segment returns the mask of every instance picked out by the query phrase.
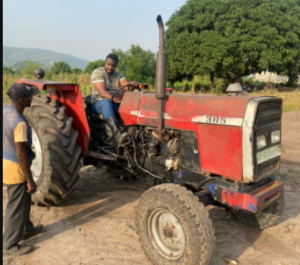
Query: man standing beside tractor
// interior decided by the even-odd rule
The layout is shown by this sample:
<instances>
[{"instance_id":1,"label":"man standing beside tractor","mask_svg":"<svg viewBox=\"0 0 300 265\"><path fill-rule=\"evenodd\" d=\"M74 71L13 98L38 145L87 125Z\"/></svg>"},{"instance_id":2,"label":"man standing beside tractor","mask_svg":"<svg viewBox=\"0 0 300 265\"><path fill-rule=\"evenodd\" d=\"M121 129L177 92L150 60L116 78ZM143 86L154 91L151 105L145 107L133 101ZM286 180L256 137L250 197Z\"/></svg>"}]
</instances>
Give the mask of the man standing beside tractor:
<instances>
[{"instance_id":1,"label":"man standing beside tractor","mask_svg":"<svg viewBox=\"0 0 300 265\"><path fill-rule=\"evenodd\" d=\"M17 256L25 254L32 250L33 246L22 246L18 244L22 239L25 240L37 234L42 230L43 226L41 225L34 226L30 220L31 200L31 194L36 192L37 186L33 178L30 168L32 161L35 156L31 149L31 129L23 113L25 108L30 107L34 95L38 95L39 91L37 87L30 87L24 84L13 84L7 92L7 94L11 100L11 105L3 107L3 182L7 187L8 201L5 216L5 228L3 236L3 254Z\"/></svg>"},{"instance_id":2,"label":"man standing beside tractor","mask_svg":"<svg viewBox=\"0 0 300 265\"><path fill-rule=\"evenodd\" d=\"M128 136L127 132L121 133L120 128L116 119L120 117L118 111L122 98L126 90L132 91L134 88L138 87L138 83L135 80L129 83L124 75L120 72L116 70L119 60L117 55L113 54L109 54L106 58L104 67L98 68L94 70L91 77L92 87L92 92L91 101L92 105L91 110L93 114L102 114L105 120L109 126L118 144L124 143ZM131 84L131 86L126 87L118 93L117 97L112 98L113 93L120 87L127 84Z\"/></svg>"}]
</instances>

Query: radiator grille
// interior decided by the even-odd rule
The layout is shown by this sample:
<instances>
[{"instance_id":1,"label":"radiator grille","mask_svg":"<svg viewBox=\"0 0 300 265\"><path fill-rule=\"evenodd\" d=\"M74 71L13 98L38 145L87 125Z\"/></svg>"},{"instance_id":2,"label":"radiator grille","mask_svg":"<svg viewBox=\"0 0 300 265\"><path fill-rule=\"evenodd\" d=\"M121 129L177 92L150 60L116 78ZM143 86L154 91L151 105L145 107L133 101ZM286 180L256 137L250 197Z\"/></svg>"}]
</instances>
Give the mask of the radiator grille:
<instances>
[{"instance_id":1,"label":"radiator grille","mask_svg":"<svg viewBox=\"0 0 300 265\"><path fill-rule=\"evenodd\" d=\"M258 107L255 126L254 131L255 129L255 139L254 144L255 156L255 176L257 180L269 175L279 170L280 162L280 156L270 159L260 164L258 164L256 160L256 156L257 152L261 152L271 147L276 145L281 144L281 141L273 144L271 141L271 133L275 131L280 130L281 135L281 126L282 104L282 99L278 98L273 99L269 99L268 101L260 103ZM266 146L258 150L256 141L258 136L262 136L260 135L265 135L267 144Z\"/></svg>"}]
</instances>

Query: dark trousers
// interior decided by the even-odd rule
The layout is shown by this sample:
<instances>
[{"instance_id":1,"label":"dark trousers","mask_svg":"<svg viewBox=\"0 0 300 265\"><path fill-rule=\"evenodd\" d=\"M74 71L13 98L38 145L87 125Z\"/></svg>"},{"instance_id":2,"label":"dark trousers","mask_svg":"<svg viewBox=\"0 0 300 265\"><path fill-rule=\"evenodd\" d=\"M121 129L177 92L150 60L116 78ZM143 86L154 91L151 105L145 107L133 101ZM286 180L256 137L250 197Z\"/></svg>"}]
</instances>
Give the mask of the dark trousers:
<instances>
[{"instance_id":1,"label":"dark trousers","mask_svg":"<svg viewBox=\"0 0 300 265\"><path fill-rule=\"evenodd\" d=\"M31 194L26 192L27 186L25 181L24 183L11 185L6 185L7 187L8 201L6 209L5 218L5 223L3 238L3 249L7 250L14 246L22 239L24 232L33 232L33 225L30 220L31 200Z\"/></svg>"}]
</instances>

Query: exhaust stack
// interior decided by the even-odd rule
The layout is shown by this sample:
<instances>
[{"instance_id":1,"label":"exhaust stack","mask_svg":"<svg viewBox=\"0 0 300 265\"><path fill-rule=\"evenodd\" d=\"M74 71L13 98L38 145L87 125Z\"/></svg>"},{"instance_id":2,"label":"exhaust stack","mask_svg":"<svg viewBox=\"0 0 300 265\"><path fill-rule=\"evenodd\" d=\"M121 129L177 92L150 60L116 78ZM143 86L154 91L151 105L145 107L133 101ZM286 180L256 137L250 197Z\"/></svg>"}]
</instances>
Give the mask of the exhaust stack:
<instances>
[{"instance_id":1,"label":"exhaust stack","mask_svg":"<svg viewBox=\"0 0 300 265\"><path fill-rule=\"evenodd\" d=\"M165 51L164 36L164 25L162 19L162 18L159 14L157 17L157 21L159 29L159 50L156 55L156 76L155 91L155 95L157 99L158 107L158 122L157 129L159 133L162 133L163 127L163 106L164 100L166 97L166 84L167 62L167 52Z\"/></svg>"}]
</instances>

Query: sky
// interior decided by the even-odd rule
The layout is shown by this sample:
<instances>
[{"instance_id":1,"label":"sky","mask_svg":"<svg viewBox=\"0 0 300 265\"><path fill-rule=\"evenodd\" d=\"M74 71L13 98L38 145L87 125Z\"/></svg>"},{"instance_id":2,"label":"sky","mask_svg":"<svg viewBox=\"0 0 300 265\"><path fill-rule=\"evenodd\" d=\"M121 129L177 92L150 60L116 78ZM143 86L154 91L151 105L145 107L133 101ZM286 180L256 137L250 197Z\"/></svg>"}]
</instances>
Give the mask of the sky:
<instances>
[{"instance_id":1,"label":"sky","mask_svg":"<svg viewBox=\"0 0 300 265\"><path fill-rule=\"evenodd\" d=\"M105 59L106 55L110 53L113 48L125 51L129 49L132 44L138 45L144 50L149 50L156 54L158 50L159 42L159 35L158 26L156 20L157 15L161 15L163 20L164 24L168 21L172 14L179 9L188 0L84 0L3 0L3 46L23 48L38 48L75 56L90 61L94 61L100 59Z\"/></svg>"}]
</instances>

